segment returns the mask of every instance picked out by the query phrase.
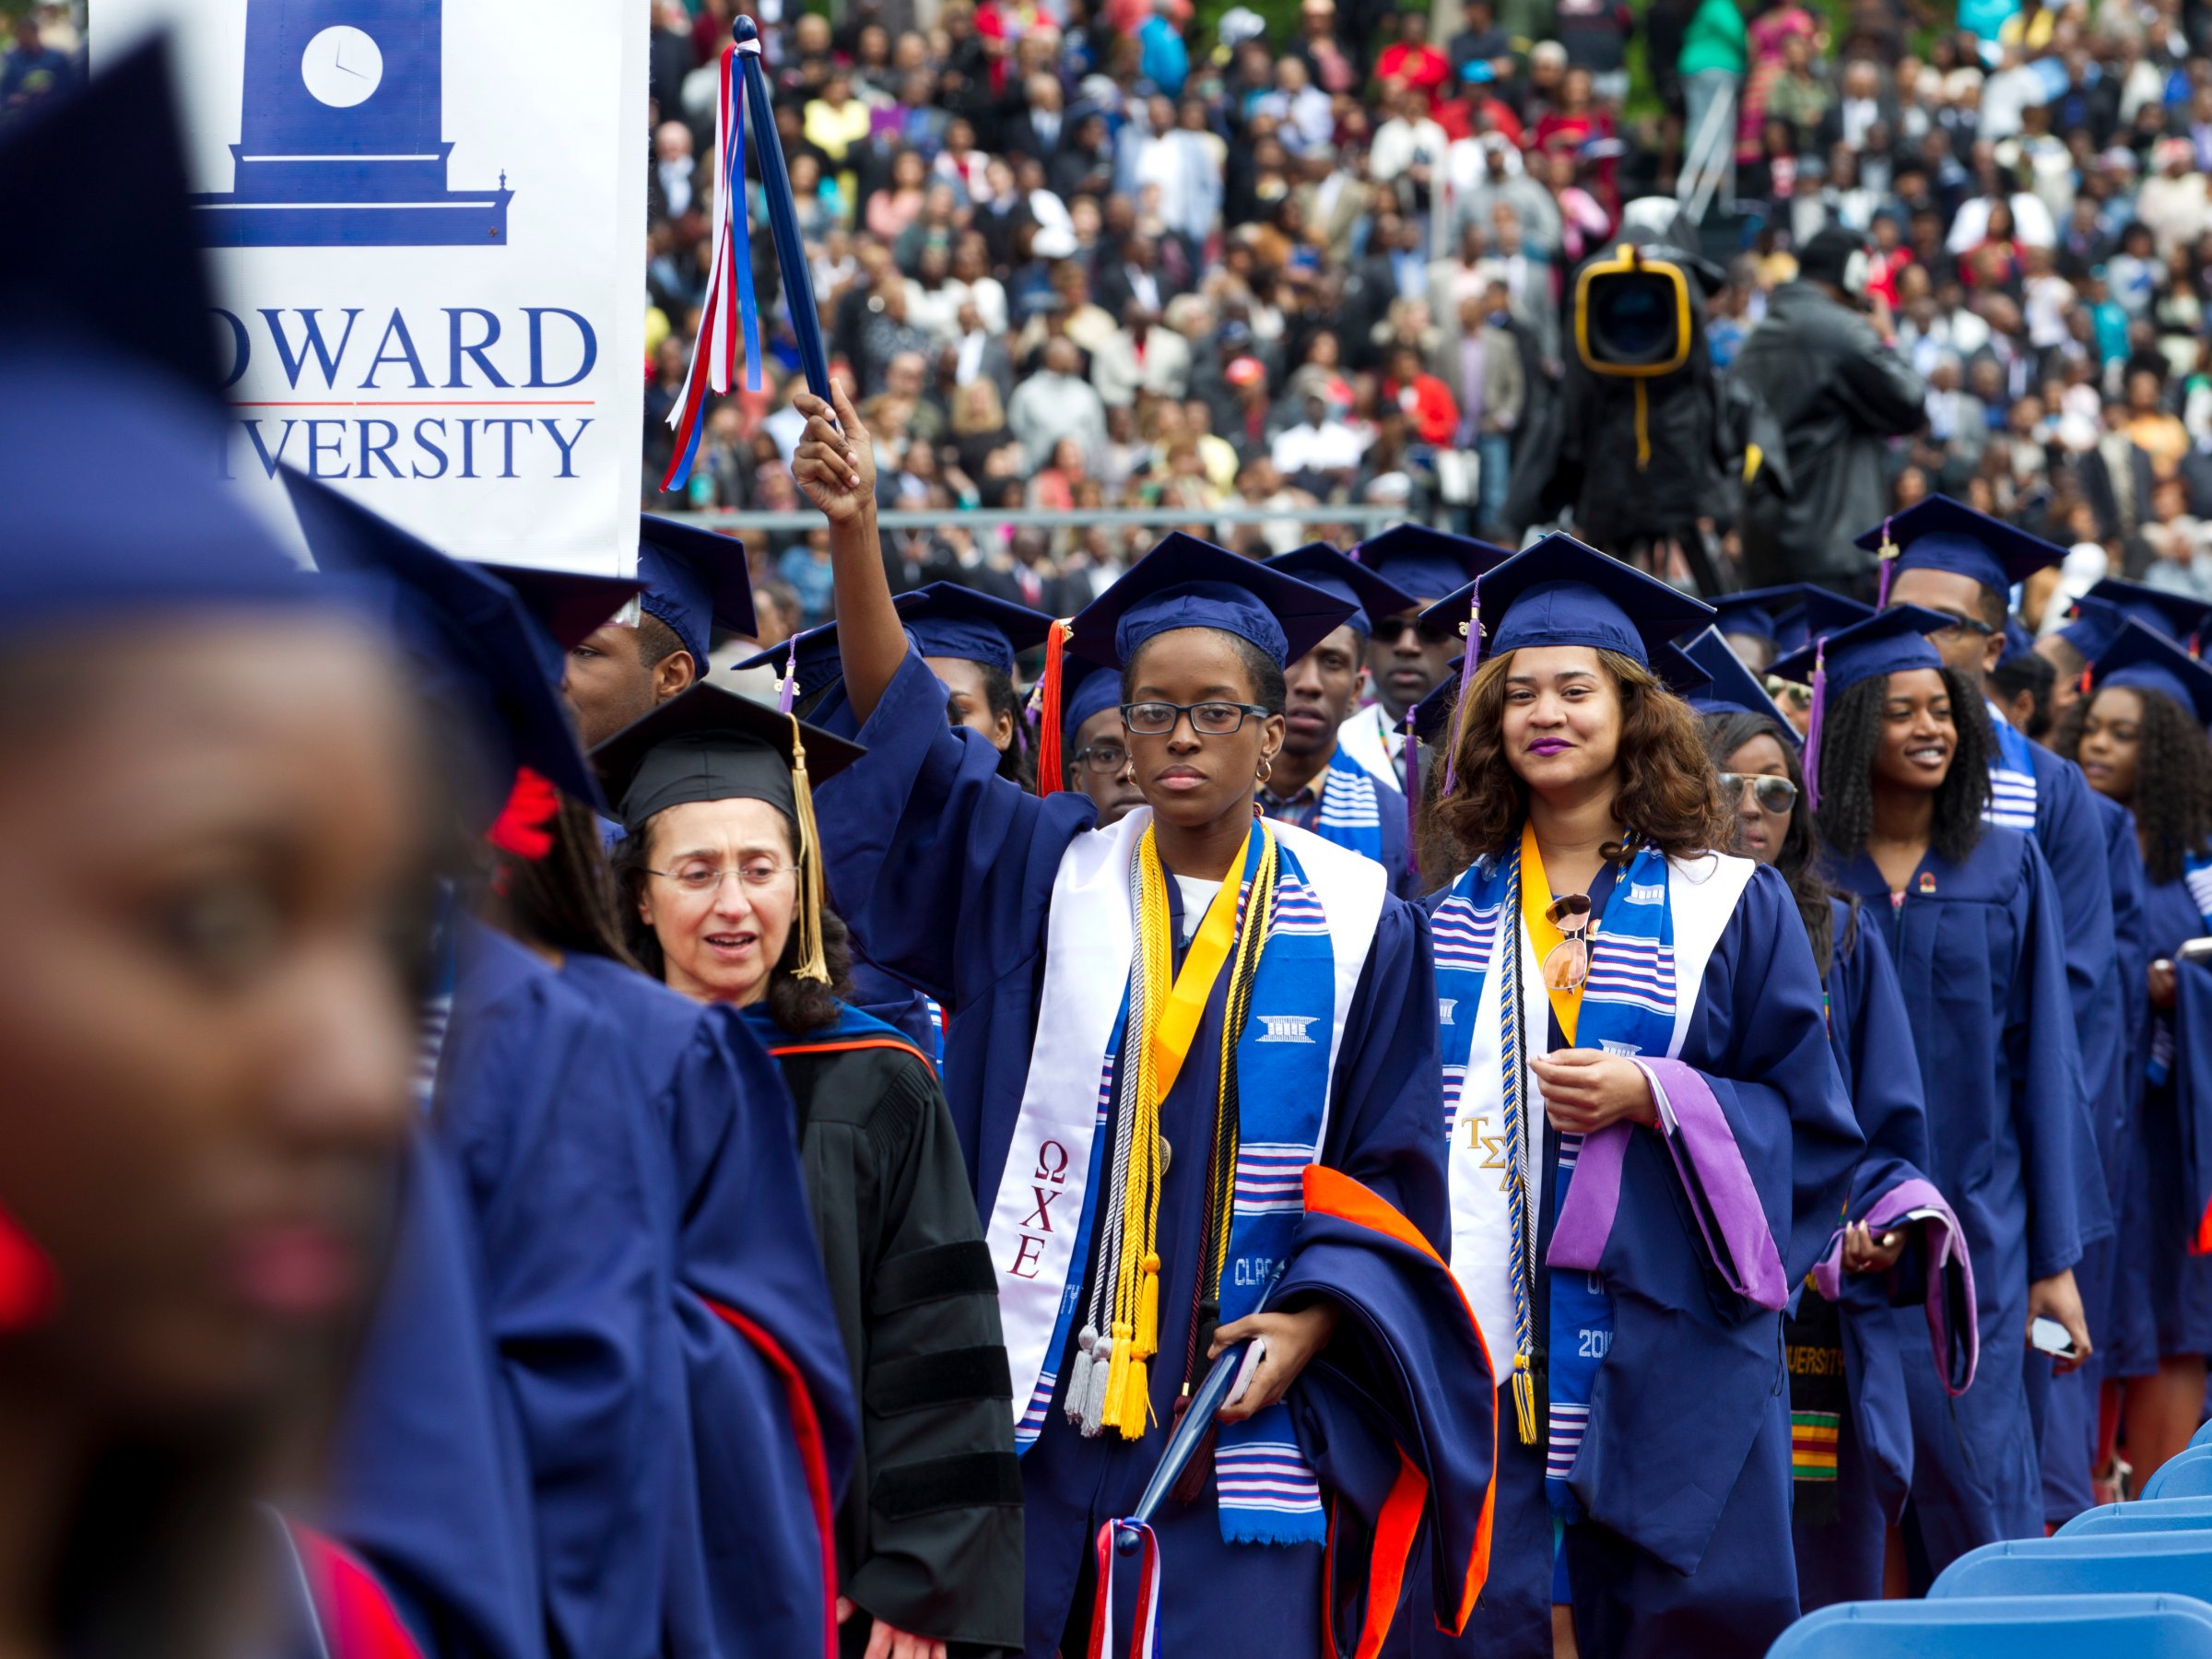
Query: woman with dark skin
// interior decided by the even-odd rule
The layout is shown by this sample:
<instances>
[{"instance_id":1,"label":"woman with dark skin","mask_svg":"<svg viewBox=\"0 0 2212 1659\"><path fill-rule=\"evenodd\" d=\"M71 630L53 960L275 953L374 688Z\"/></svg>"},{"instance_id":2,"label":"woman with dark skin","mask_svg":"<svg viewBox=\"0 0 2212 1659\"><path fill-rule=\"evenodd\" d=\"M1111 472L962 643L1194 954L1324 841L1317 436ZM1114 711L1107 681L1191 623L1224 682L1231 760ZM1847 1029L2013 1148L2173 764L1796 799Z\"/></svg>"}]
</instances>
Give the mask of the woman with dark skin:
<instances>
[{"instance_id":1,"label":"woman with dark skin","mask_svg":"<svg viewBox=\"0 0 2212 1659\"><path fill-rule=\"evenodd\" d=\"M2177 1014L2175 949L2208 930L2196 892L2205 888L2199 872L2212 857L2212 749L2195 705L2208 684L2203 669L2176 647L2130 621L2088 669L2091 691L2067 712L2053 747L2079 763L2091 787L2133 811L2149 886L2145 899L2147 983L2136 996L2136 1050L2150 1074L2141 1103L2130 1204L2124 1210L2121 1304L2147 1313L2153 1342L2115 1342L2112 1372L2124 1381L2123 1419L2127 1459L2140 1483L2185 1446L2201 1418L2207 1352L2212 1352L2212 1263L2185 1247L2196 1226L2184 1183L2185 1098L2177 1079L2178 1051L2195 1036Z\"/></svg>"},{"instance_id":2,"label":"woman with dark skin","mask_svg":"<svg viewBox=\"0 0 2212 1659\"><path fill-rule=\"evenodd\" d=\"M395 1166L414 1112L408 1091L426 865L415 725L387 659L364 630L311 603L288 558L206 483L203 430L160 429L171 390L135 378L106 388L155 506L80 524L53 486L80 433L11 423L0 478L12 520L0 568L0 1038L12 1103L0 1116L0 1211L27 1239L0 1342L0 1651L13 1655L231 1653L278 1637L282 1570L253 1500L312 1477L306 1452L332 1403L391 1228ZM53 410L55 388L84 390L85 358L74 354L43 389L0 376L0 406ZM109 650L90 677L74 635L91 615Z\"/></svg>"},{"instance_id":3,"label":"woman with dark skin","mask_svg":"<svg viewBox=\"0 0 2212 1659\"><path fill-rule=\"evenodd\" d=\"M1430 953L1418 912L1384 892L1381 865L1253 812L1283 733L1283 667L1350 614L1335 597L1204 543L1172 535L1075 620L1073 652L1120 679L1124 744L1144 806L1098 832L1091 800L1064 792L1038 800L994 776L987 755L944 729L941 689L902 630L877 546L869 435L841 392L835 406L812 398L794 473L830 524L845 688L868 752L823 791L819 813L831 885L877 959L947 1006L947 1092L986 1229L1013 1382L1027 1521L1026 1653L1080 1651L1096 1593L1091 1545L1103 1517L1129 1514L1183 1400L1228 1347L1264 1336L1243 1394L1215 1418L1212 1449L1185 1471L1193 1500L1161 1507L1158 1547L1174 1562L1158 1608L1162 1646L1240 1655L1321 1650L1326 1493L1346 1496L1338 1457L1403 1451L1425 1464L1426 1508L1452 1567L1434 1594L1436 1618L1461 1624L1480 1581L1474 1546L1489 1449L1488 1382L1472 1324L1426 1240L1443 1228ZM1339 1418L1328 1380L1352 1363L1371 1368L1380 1418ZM1191 1019L1171 1025L1165 994L1129 1001L1130 983L1179 973ZM1379 1380L1418 1372L1429 1381L1405 1391ZM1111 1594L1123 1620L1131 1586L1125 1574ZM1353 1582L1363 1563L1340 1559L1335 1583Z\"/></svg>"},{"instance_id":4,"label":"woman with dark skin","mask_svg":"<svg viewBox=\"0 0 2212 1659\"><path fill-rule=\"evenodd\" d=\"M2024 834L1983 821L1994 739L1977 685L1946 665L1924 636L1947 624L1945 613L1896 606L1778 662L1774 674L1802 683L1824 658L1826 699L1818 710L1818 826L1833 856L1830 878L1859 902L1860 926L1878 933L1904 983L1924 1091L1946 1108L1930 1115L1929 1177L1959 1210L1974 1265L1982 1357L1973 1389L1953 1400L1925 1367L1906 1371L1915 1458L1904 1526L1916 1584L1977 1545L2043 1532L2041 1478L2030 1409L2030 1367L2053 1363L2025 1347L2031 1320L2044 1315L2065 1326L2075 1351L2055 1363L2069 1371L2088 1358L2090 1340L2072 1270L2105 1206L2066 991L2057 894L2040 851Z\"/></svg>"}]
</instances>

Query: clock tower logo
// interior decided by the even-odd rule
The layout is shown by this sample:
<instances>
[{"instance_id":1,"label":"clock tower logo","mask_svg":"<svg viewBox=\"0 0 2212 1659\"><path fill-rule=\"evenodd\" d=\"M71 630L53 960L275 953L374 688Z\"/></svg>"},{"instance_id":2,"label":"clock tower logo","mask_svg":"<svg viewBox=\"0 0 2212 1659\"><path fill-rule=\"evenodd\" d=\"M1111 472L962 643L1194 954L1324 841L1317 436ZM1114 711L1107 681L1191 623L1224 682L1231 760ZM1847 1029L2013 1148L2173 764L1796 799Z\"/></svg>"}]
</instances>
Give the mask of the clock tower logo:
<instances>
[{"instance_id":1,"label":"clock tower logo","mask_svg":"<svg viewBox=\"0 0 2212 1659\"><path fill-rule=\"evenodd\" d=\"M512 195L502 171L498 188L453 189L447 172L452 144L442 137L442 0L248 0L241 141L230 146L236 167L233 191L195 197L202 240L208 246L504 246Z\"/></svg>"}]
</instances>

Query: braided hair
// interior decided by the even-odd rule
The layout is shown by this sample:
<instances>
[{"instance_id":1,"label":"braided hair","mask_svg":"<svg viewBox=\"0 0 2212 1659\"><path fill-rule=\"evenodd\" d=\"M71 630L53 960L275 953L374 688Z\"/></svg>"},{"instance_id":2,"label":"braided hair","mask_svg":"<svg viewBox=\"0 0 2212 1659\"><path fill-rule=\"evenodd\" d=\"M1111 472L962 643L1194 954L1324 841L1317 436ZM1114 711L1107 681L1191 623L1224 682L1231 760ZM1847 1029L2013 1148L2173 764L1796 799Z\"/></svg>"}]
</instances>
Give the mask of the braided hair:
<instances>
[{"instance_id":1,"label":"braided hair","mask_svg":"<svg viewBox=\"0 0 2212 1659\"><path fill-rule=\"evenodd\" d=\"M1874 823L1873 759L1881 739L1888 677L1877 674L1830 698L1825 709L1820 760L1821 804L1816 819L1823 841L1839 855L1849 859L1865 849ZM1968 857L1982 835L1983 811L1991 795L1989 771L1996 743L1981 696L1964 676L1948 667L1939 670L1950 701L1957 743L1950 769L1935 794L1931 844L1936 854L1953 864Z\"/></svg>"},{"instance_id":2,"label":"braided hair","mask_svg":"<svg viewBox=\"0 0 2212 1659\"><path fill-rule=\"evenodd\" d=\"M502 879L515 925L532 942L565 954L596 955L636 969L640 964L625 941L617 913L616 888L594 814L582 803L564 794L549 825L552 847L542 859L503 858Z\"/></svg>"},{"instance_id":3,"label":"braided hair","mask_svg":"<svg viewBox=\"0 0 2212 1659\"><path fill-rule=\"evenodd\" d=\"M1799 788L1774 862L1776 868L1789 885L1806 932L1820 977L1825 983L1839 952L1848 956L1856 941L1857 900L1835 888L1821 873L1818 833L1804 782L1801 759L1795 743L1768 715L1744 711L1704 716L1705 741L1716 770L1722 769L1741 747L1760 736L1772 737L1783 753L1788 779ZM1831 901L1843 900L1848 918L1843 936L1836 936Z\"/></svg>"},{"instance_id":4,"label":"braided hair","mask_svg":"<svg viewBox=\"0 0 2212 1659\"><path fill-rule=\"evenodd\" d=\"M2135 791L2128 804L2135 815L2149 880L2164 885L2182 878L2185 859L2212 854L2212 742L2200 725L2165 693L2143 687L2132 687L2141 704ZM2062 721L2053 744L2057 753L2075 759L2095 694L2075 703Z\"/></svg>"}]
</instances>

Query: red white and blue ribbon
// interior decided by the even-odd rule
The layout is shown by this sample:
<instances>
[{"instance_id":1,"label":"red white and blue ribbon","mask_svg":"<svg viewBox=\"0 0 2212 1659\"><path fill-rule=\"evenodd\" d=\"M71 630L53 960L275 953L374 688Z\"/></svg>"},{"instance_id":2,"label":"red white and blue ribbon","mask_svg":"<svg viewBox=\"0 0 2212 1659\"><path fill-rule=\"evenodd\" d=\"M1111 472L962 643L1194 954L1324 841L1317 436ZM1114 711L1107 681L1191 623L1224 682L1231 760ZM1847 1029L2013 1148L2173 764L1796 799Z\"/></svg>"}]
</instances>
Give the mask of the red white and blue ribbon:
<instances>
[{"instance_id":1,"label":"red white and blue ribbon","mask_svg":"<svg viewBox=\"0 0 2212 1659\"><path fill-rule=\"evenodd\" d=\"M1127 1652L1128 1659L1159 1659L1159 1608L1161 1579L1159 1547L1152 1527L1140 1521L1108 1521L1100 1528L1096 1541L1096 1596L1087 1659L1113 1659L1113 1570L1117 1553L1117 1535L1126 1535L1137 1540L1139 1559L1134 1625Z\"/></svg>"},{"instance_id":2,"label":"red white and blue ribbon","mask_svg":"<svg viewBox=\"0 0 2212 1659\"><path fill-rule=\"evenodd\" d=\"M727 395L739 347L739 328L742 324L747 390L760 391L761 341L751 262L748 211L745 192L745 108L739 56L759 57L759 40L734 43L722 53L716 117L715 158L718 186L711 269L701 325L681 396L668 418L677 436L675 454L661 485L664 491L681 489L688 480L700 443L707 391Z\"/></svg>"}]
</instances>

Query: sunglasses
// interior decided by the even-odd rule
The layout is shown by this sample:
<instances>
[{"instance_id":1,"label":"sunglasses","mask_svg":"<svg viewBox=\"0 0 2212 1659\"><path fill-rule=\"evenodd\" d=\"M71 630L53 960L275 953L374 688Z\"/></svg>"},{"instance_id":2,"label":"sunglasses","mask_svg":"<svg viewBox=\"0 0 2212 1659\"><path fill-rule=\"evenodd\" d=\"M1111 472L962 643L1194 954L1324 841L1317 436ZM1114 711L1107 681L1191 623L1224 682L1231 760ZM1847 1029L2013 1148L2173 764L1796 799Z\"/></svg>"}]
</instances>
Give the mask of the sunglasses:
<instances>
[{"instance_id":1,"label":"sunglasses","mask_svg":"<svg viewBox=\"0 0 2212 1659\"><path fill-rule=\"evenodd\" d=\"M1570 992L1579 990L1588 978L1589 950L1586 935L1591 918L1591 901L1585 894L1568 894L1554 900L1545 912L1547 923L1562 935L1560 942L1547 954L1541 966L1542 978L1548 991Z\"/></svg>"},{"instance_id":2,"label":"sunglasses","mask_svg":"<svg viewBox=\"0 0 2212 1659\"><path fill-rule=\"evenodd\" d=\"M1799 793L1797 784L1786 778L1770 774L1743 774L1723 771L1717 774L1718 783L1732 805L1739 804L1747 786L1761 810L1772 816L1784 817L1792 812Z\"/></svg>"},{"instance_id":3,"label":"sunglasses","mask_svg":"<svg viewBox=\"0 0 2212 1659\"><path fill-rule=\"evenodd\" d=\"M1811 701L1811 689L1809 686L1770 677L1765 680L1765 689L1779 706L1803 711L1809 708Z\"/></svg>"}]
</instances>

